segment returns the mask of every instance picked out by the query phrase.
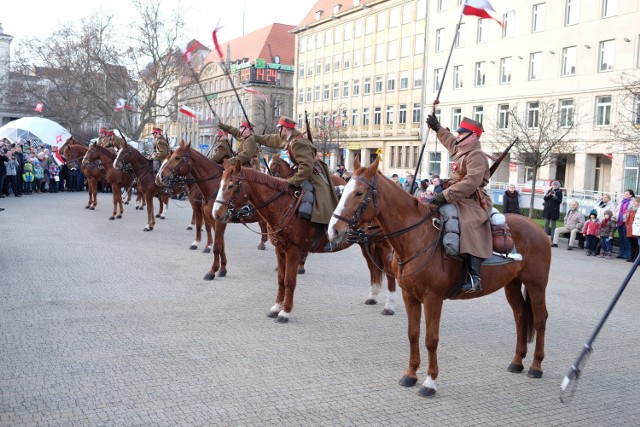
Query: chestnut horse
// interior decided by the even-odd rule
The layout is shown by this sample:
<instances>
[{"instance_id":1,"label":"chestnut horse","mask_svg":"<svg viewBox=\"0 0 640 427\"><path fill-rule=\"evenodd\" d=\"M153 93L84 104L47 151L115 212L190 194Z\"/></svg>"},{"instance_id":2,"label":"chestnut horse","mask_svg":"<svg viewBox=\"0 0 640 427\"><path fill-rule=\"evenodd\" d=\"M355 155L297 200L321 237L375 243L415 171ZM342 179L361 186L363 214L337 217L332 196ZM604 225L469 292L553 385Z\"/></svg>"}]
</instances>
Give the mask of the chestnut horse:
<instances>
[{"instance_id":1,"label":"chestnut horse","mask_svg":"<svg viewBox=\"0 0 640 427\"><path fill-rule=\"evenodd\" d=\"M212 215L214 200L219 188L223 167L192 148L190 143L186 144L182 140L178 146L164 161L155 179L157 185L167 186L179 182L196 183L203 196L203 205L202 212L206 221L210 222L214 229L214 240L213 245L214 261L211 268L204 276L204 280L213 280L217 271L219 277L225 277L227 272L226 267L227 263L224 240L226 225L215 221ZM264 251L266 239L266 225L263 220L252 217L243 217L242 222L251 223L258 221L262 230L261 241L258 248Z\"/></svg>"},{"instance_id":2,"label":"chestnut horse","mask_svg":"<svg viewBox=\"0 0 640 427\"><path fill-rule=\"evenodd\" d=\"M359 226L373 220L378 220L383 234L369 238L388 239L395 251L393 271L401 287L407 313L410 348L409 365L399 384L408 387L416 384L420 361L419 340L422 305L424 305L428 359L427 377L419 391L421 396L433 396L436 392L436 380L439 372L437 354L442 306L445 299L469 299L487 295L503 288L514 315L516 326L516 343L515 354L508 368L509 372L522 372L524 358L527 352L527 343L537 339L528 377L541 378L547 314L545 294L549 273L551 254L548 237L541 228L530 219L519 215L506 215L515 246L524 260L501 265L482 265L481 272L484 291L475 293L459 293L464 262L445 256L440 237L440 232L431 221L437 212L433 206L422 203L405 191L398 191L397 185L377 171L379 159L368 167L356 165L357 169L345 189L329 226L328 235L333 242L340 244Z\"/></svg>"},{"instance_id":3,"label":"chestnut horse","mask_svg":"<svg viewBox=\"0 0 640 427\"><path fill-rule=\"evenodd\" d=\"M71 135L60 148L59 152L65 157L67 167L76 168L80 169L85 177L87 178L89 199L85 209L95 210L97 203L97 193L98 181L106 181L106 169L101 165L94 162L82 162L88 146L76 140Z\"/></svg>"},{"instance_id":4,"label":"chestnut horse","mask_svg":"<svg viewBox=\"0 0 640 427\"><path fill-rule=\"evenodd\" d=\"M381 290L382 272L381 268L376 268L377 264L381 266L369 258L373 248L370 246L360 245L364 257L368 264L370 272L370 293L364 303L368 305L376 305ZM294 174L294 170L288 162L281 158L280 154L275 154L270 160L269 165L272 175L276 177L287 178ZM388 298L382 313L386 315L393 315L395 311L396 291L396 284L395 277L391 274L386 274L388 289ZM333 174L331 180L334 187L344 186L348 183L343 178L337 175ZM389 243L385 241L377 243L381 246L386 246L385 259L388 259L388 254L391 250ZM385 271L390 272L390 265L387 265Z\"/></svg>"},{"instance_id":5,"label":"chestnut horse","mask_svg":"<svg viewBox=\"0 0 640 427\"><path fill-rule=\"evenodd\" d=\"M165 188L156 186L153 171L153 166L152 161L143 156L140 152L127 144L119 150L113 163L115 167L123 171L129 171L136 175L138 192L141 193L147 208L147 223L143 231L153 231L155 224L153 198L157 197L160 204L159 213L155 216L160 218L165 219L164 206L168 204L169 193L164 192Z\"/></svg>"},{"instance_id":6,"label":"chestnut horse","mask_svg":"<svg viewBox=\"0 0 640 427\"><path fill-rule=\"evenodd\" d=\"M323 253L328 240L325 233L326 225L314 223L308 220L299 218L296 209L300 196L299 192L289 186L286 180L267 175L250 168L243 168L238 164L225 170L214 208L214 216L217 221L225 222L250 202L252 209L264 217L268 224L270 238L276 249L278 265L278 290L274 305L269 310L268 317L273 318L282 323L288 322L293 306L293 299L297 281L297 267L301 258L310 252ZM383 247L375 244L371 256L380 268L389 262ZM330 252L335 252L349 247L352 243L343 243Z\"/></svg>"}]
</instances>

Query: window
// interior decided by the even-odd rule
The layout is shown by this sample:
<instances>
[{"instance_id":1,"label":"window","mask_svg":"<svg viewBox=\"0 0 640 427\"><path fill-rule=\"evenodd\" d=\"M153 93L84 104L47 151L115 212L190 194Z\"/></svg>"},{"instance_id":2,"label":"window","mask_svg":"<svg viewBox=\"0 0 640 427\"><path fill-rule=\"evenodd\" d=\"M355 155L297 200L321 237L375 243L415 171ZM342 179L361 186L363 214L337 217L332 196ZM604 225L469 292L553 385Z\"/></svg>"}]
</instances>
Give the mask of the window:
<instances>
[{"instance_id":1,"label":"window","mask_svg":"<svg viewBox=\"0 0 640 427\"><path fill-rule=\"evenodd\" d=\"M299 53L304 53L306 50L306 39L305 37L301 37L299 40L299 45L298 47Z\"/></svg>"},{"instance_id":2,"label":"window","mask_svg":"<svg viewBox=\"0 0 640 427\"><path fill-rule=\"evenodd\" d=\"M455 44L455 48L465 47L466 27L467 26L463 23L458 26L456 36Z\"/></svg>"},{"instance_id":3,"label":"window","mask_svg":"<svg viewBox=\"0 0 640 427\"><path fill-rule=\"evenodd\" d=\"M333 32L332 30L328 30L324 32L325 40L325 46L329 46L333 44Z\"/></svg>"},{"instance_id":4,"label":"window","mask_svg":"<svg viewBox=\"0 0 640 427\"><path fill-rule=\"evenodd\" d=\"M351 125L354 126L359 126L359 112L357 109L353 109L352 111L351 118Z\"/></svg>"},{"instance_id":5,"label":"window","mask_svg":"<svg viewBox=\"0 0 640 427\"><path fill-rule=\"evenodd\" d=\"M477 62L475 65L475 86L477 87L481 87L485 85L485 79L486 75L485 71L486 67L486 62L484 61L480 61L482 62Z\"/></svg>"},{"instance_id":6,"label":"window","mask_svg":"<svg viewBox=\"0 0 640 427\"><path fill-rule=\"evenodd\" d=\"M298 72L298 77L300 78L304 78L305 74L305 70L304 63L302 63L299 65Z\"/></svg>"},{"instance_id":7,"label":"window","mask_svg":"<svg viewBox=\"0 0 640 427\"><path fill-rule=\"evenodd\" d=\"M566 0L565 19L565 26L574 25L578 23L579 14L579 10L580 0Z\"/></svg>"},{"instance_id":8,"label":"window","mask_svg":"<svg viewBox=\"0 0 640 427\"><path fill-rule=\"evenodd\" d=\"M321 93L321 87L319 86L315 86L314 96L314 100L316 101L320 101Z\"/></svg>"},{"instance_id":9,"label":"window","mask_svg":"<svg viewBox=\"0 0 640 427\"><path fill-rule=\"evenodd\" d=\"M301 114L298 114L297 119L297 128L300 129L303 127L303 119Z\"/></svg>"},{"instance_id":10,"label":"window","mask_svg":"<svg viewBox=\"0 0 640 427\"><path fill-rule=\"evenodd\" d=\"M408 81L409 75L408 71L401 71L400 74L400 90L404 90L408 89L409 85Z\"/></svg>"},{"instance_id":11,"label":"window","mask_svg":"<svg viewBox=\"0 0 640 427\"><path fill-rule=\"evenodd\" d=\"M573 110L574 106L573 99L561 99L559 102L559 127L571 127L573 124Z\"/></svg>"},{"instance_id":12,"label":"window","mask_svg":"<svg viewBox=\"0 0 640 427\"><path fill-rule=\"evenodd\" d=\"M363 91L363 95L369 95L371 92L371 81L370 77L366 77L364 80Z\"/></svg>"},{"instance_id":13,"label":"window","mask_svg":"<svg viewBox=\"0 0 640 427\"><path fill-rule=\"evenodd\" d=\"M387 92L390 92L395 91L396 76L395 73L389 73L387 76Z\"/></svg>"},{"instance_id":14,"label":"window","mask_svg":"<svg viewBox=\"0 0 640 427\"><path fill-rule=\"evenodd\" d=\"M400 104L399 107L398 123L402 124L406 124L407 120L407 105L405 104Z\"/></svg>"},{"instance_id":15,"label":"window","mask_svg":"<svg viewBox=\"0 0 640 427\"><path fill-rule=\"evenodd\" d=\"M315 71L316 75L320 75L322 71L322 62L319 58L317 61L316 59L316 63L315 67L316 69Z\"/></svg>"},{"instance_id":16,"label":"window","mask_svg":"<svg viewBox=\"0 0 640 427\"><path fill-rule=\"evenodd\" d=\"M538 80L541 78L542 58L542 52L535 52L530 54L529 75L529 80Z\"/></svg>"},{"instance_id":17,"label":"window","mask_svg":"<svg viewBox=\"0 0 640 427\"><path fill-rule=\"evenodd\" d=\"M595 126L608 126L612 123L610 122L611 116L611 104L612 96L597 96L596 99L596 109Z\"/></svg>"},{"instance_id":18,"label":"window","mask_svg":"<svg viewBox=\"0 0 640 427\"><path fill-rule=\"evenodd\" d=\"M333 99L337 99L339 96L339 83L333 83L332 92L332 97Z\"/></svg>"},{"instance_id":19,"label":"window","mask_svg":"<svg viewBox=\"0 0 640 427\"><path fill-rule=\"evenodd\" d=\"M509 105L507 104L502 104L498 105L498 128L501 129L507 129L509 125Z\"/></svg>"},{"instance_id":20,"label":"window","mask_svg":"<svg viewBox=\"0 0 640 427\"><path fill-rule=\"evenodd\" d=\"M563 48L562 65L562 71L561 69L562 76L571 76L575 75L576 71L577 48L578 47L574 46Z\"/></svg>"},{"instance_id":21,"label":"window","mask_svg":"<svg viewBox=\"0 0 640 427\"><path fill-rule=\"evenodd\" d=\"M452 129L457 129L459 126L462 120L462 112L461 108L453 108L452 111Z\"/></svg>"},{"instance_id":22,"label":"window","mask_svg":"<svg viewBox=\"0 0 640 427\"><path fill-rule=\"evenodd\" d=\"M370 124L370 115L369 108L365 108L363 109L362 120L362 125L367 126Z\"/></svg>"},{"instance_id":23,"label":"window","mask_svg":"<svg viewBox=\"0 0 640 427\"><path fill-rule=\"evenodd\" d=\"M315 49L315 39L313 35L309 35L307 43L308 51L311 51Z\"/></svg>"},{"instance_id":24,"label":"window","mask_svg":"<svg viewBox=\"0 0 640 427\"><path fill-rule=\"evenodd\" d=\"M618 13L618 6L619 0L603 0L603 4L602 17L605 18L613 16L616 16Z\"/></svg>"},{"instance_id":25,"label":"window","mask_svg":"<svg viewBox=\"0 0 640 427\"><path fill-rule=\"evenodd\" d=\"M444 50L444 34L445 28L441 28L436 30L435 41L435 52L440 52Z\"/></svg>"},{"instance_id":26,"label":"window","mask_svg":"<svg viewBox=\"0 0 640 427\"><path fill-rule=\"evenodd\" d=\"M307 88L306 91L306 102L311 102L312 100L312 88Z\"/></svg>"},{"instance_id":27,"label":"window","mask_svg":"<svg viewBox=\"0 0 640 427\"><path fill-rule=\"evenodd\" d=\"M437 12L441 12L445 10L446 8L446 0L437 0Z\"/></svg>"},{"instance_id":28,"label":"window","mask_svg":"<svg viewBox=\"0 0 640 427\"><path fill-rule=\"evenodd\" d=\"M453 79L453 88L456 89L461 89L463 86L463 75L464 67L461 65L457 65L459 66L454 66Z\"/></svg>"},{"instance_id":29,"label":"window","mask_svg":"<svg viewBox=\"0 0 640 427\"><path fill-rule=\"evenodd\" d=\"M405 147L399 146L397 148L398 152L397 159L397 167L402 167L403 155L403 148Z\"/></svg>"},{"instance_id":30,"label":"window","mask_svg":"<svg viewBox=\"0 0 640 427\"><path fill-rule=\"evenodd\" d=\"M527 102L527 127L532 129L533 128L537 128L539 124L539 102L535 101L536 102Z\"/></svg>"},{"instance_id":31,"label":"window","mask_svg":"<svg viewBox=\"0 0 640 427\"><path fill-rule=\"evenodd\" d=\"M364 62L363 60L364 65L370 65L372 62L372 47L370 46L368 46L364 48Z\"/></svg>"},{"instance_id":32,"label":"window","mask_svg":"<svg viewBox=\"0 0 640 427\"><path fill-rule=\"evenodd\" d=\"M415 55L420 55L424 53L425 42L424 37L424 33L420 33L415 35Z\"/></svg>"},{"instance_id":33,"label":"window","mask_svg":"<svg viewBox=\"0 0 640 427\"><path fill-rule=\"evenodd\" d=\"M387 105L386 110L385 124L393 124L394 108L393 106L388 106Z\"/></svg>"},{"instance_id":34,"label":"window","mask_svg":"<svg viewBox=\"0 0 640 427\"><path fill-rule=\"evenodd\" d=\"M307 65L307 76L312 76L313 74L313 64L312 62L308 62Z\"/></svg>"},{"instance_id":35,"label":"window","mask_svg":"<svg viewBox=\"0 0 640 427\"><path fill-rule=\"evenodd\" d=\"M395 7L390 11L389 28L391 28L395 27L399 25L400 13L399 7Z\"/></svg>"},{"instance_id":36,"label":"window","mask_svg":"<svg viewBox=\"0 0 640 427\"><path fill-rule=\"evenodd\" d=\"M374 86L375 93L381 93L382 91L382 77L383 76L379 75L375 77L375 88Z\"/></svg>"},{"instance_id":37,"label":"window","mask_svg":"<svg viewBox=\"0 0 640 427\"><path fill-rule=\"evenodd\" d=\"M358 79L354 79L353 83L352 92L352 96L358 96L360 93L360 80Z\"/></svg>"},{"instance_id":38,"label":"window","mask_svg":"<svg viewBox=\"0 0 640 427\"><path fill-rule=\"evenodd\" d=\"M615 47L614 40L608 40L600 42L599 57L599 71L601 72L610 71L614 69L614 59Z\"/></svg>"},{"instance_id":39,"label":"window","mask_svg":"<svg viewBox=\"0 0 640 427\"><path fill-rule=\"evenodd\" d=\"M374 30L374 16L372 15L365 17L365 34L372 34Z\"/></svg>"},{"instance_id":40,"label":"window","mask_svg":"<svg viewBox=\"0 0 640 427\"><path fill-rule=\"evenodd\" d=\"M345 70L350 68L351 56L351 52L345 52L343 56L343 69Z\"/></svg>"},{"instance_id":41,"label":"window","mask_svg":"<svg viewBox=\"0 0 640 427\"><path fill-rule=\"evenodd\" d=\"M298 103L303 103L304 101L304 89L298 89L298 95L297 100L298 98Z\"/></svg>"},{"instance_id":42,"label":"window","mask_svg":"<svg viewBox=\"0 0 640 427\"><path fill-rule=\"evenodd\" d=\"M373 124L376 125L380 125L381 123L381 107L374 107L374 120Z\"/></svg>"},{"instance_id":43,"label":"window","mask_svg":"<svg viewBox=\"0 0 640 427\"><path fill-rule=\"evenodd\" d=\"M338 43L342 41L343 40L342 37L343 32L342 31L342 26L336 26L334 32L334 37L335 43ZM348 24L344 26L346 27Z\"/></svg>"},{"instance_id":44,"label":"window","mask_svg":"<svg viewBox=\"0 0 640 427\"><path fill-rule=\"evenodd\" d=\"M640 156L636 155L626 154L624 157L624 173L623 184L621 188L638 188L639 184L640 160Z\"/></svg>"},{"instance_id":45,"label":"window","mask_svg":"<svg viewBox=\"0 0 640 427\"><path fill-rule=\"evenodd\" d=\"M484 107L482 106L474 106L473 109L473 119L481 123L483 122L484 111Z\"/></svg>"},{"instance_id":46,"label":"window","mask_svg":"<svg viewBox=\"0 0 640 427\"><path fill-rule=\"evenodd\" d=\"M325 84L323 88L323 100L329 100L330 94L330 89L328 84Z\"/></svg>"},{"instance_id":47,"label":"window","mask_svg":"<svg viewBox=\"0 0 640 427\"><path fill-rule=\"evenodd\" d=\"M320 32L316 33L316 48L318 49L323 47L324 38L324 34L323 32Z\"/></svg>"},{"instance_id":48,"label":"window","mask_svg":"<svg viewBox=\"0 0 640 427\"><path fill-rule=\"evenodd\" d=\"M344 41L347 41L352 39L353 35L353 23L351 22L349 22L345 24L344 29ZM337 36L335 40L339 40Z\"/></svg>"},{"instance_id":49,"label":"window","mask_svg":"<svg viewBox=\"0 0 640 427\"><path fill-rule=\"evenodd\" d=\"M414 88L418 88L422 87L423 83L423 68L419 68L414 70L414 81L413 86Z\"/></svg>"},{"instance_id":50,"label":"window","mask_svg":"<svg viewBox=\"0 0 640 427\"><path fill-rule=\"evenodd\" d=\"M354 38L361 37L363 34L363 24L362 19L357 19L359 20L355 21L354 34Z\"/></svg>"},{"instance_id":51,"label":"window","mask_svg":"<svg viewBox=\"0 0 640 427\"><path fill-rule=\"evenodd\" d=\"M379 32L385 30L386 26L387 17L387 13L388 12L384 11L378 14L377 27L377 31Z\"/></svg>"},{"instance_id":52,"label":"window","mask_svg":"<svg viewBox=\"0 0 640 427\"><path fill-rule=\"evenodd\" d=\"M416 20L426 19L426 0L419 0L417 1L416 12Z\"/></svg>"},{"instance_id":53,"label":"window","mask_svg":"<svg viewBox=\"0 0 640 427\"><path fill-rule=\"evenodd\" d=\"M375 47L375 59L376 63L380 63L384 61L385 59L385 53L384 49L385 47L384 43L377 43Z\"/></svg>"},{"instance_id":54,"label":"window","mask_svg":"<svg viewBox=\"0 0 640 427\"><path fill-rule=\"evenodd\" d=\"M334 72L339 70L340 69L340 65L341 59L340 55L335 55L334 58L334 63L333 70Z\"/></svg>"},{"instance_id":55,"label":"window","mask_svg":"<svg viewBox=\"0 0 640 427\"><path fill-rule=\"evenodd\" d=\"M486 35L485 24L483 23L487 22L483 19L478 19L477 21L476 42L477 44L481 44L486 42Z\"/></svg>"},{"instance_id":56,"label":"window","mask_svg":"<svg viewBox=\"0 0 640 427\"><path fill-rule=\"evenodd\" d=\"M388 44L388 55L387 60L395 60L397 57L397 41L395 40L390 40Z\"/></svg>"},{"instance_id":57,"label":"window","mask_svg":"<svg viewBox=\"0 0 640 427\"><path fill-rule=\"evenodd\" d=\"M324 58L324 73L330 73L331 71L331 57L328 57Z\"/></svg>"},{"instance_id":58,"label":"window","mask_svg":"<svg viewBox=\"0 0 640 427\"><path fill-rule=\"evenodd\" d=\"M504 57L506 58L501 58L500 63L500 84L508 84L511 82L512 62L512 57Z\"/></svg>"},{"instance_id":59,"label":"window","mask_svg":"<svg viewBox=\"0 0 640 427\"><path fill-rule=\"evenodd\" d=\"M436 92L440 90L441 86L441 78L443 69L441 68L437 68L439 69L434 69L433 80L433 91Z\"/></svg>"},{"instance_id":60,"label":"window","mask_svg":"<svg viewBox=\"0 0 640 427\"><path fill-rule=\"evenodd\" d=\"M346 81L342 83L344 84L343 85L342 96L344 97L348 97L349 95L349 83L350 82Z\"/></svg>"},{"instance_id":61,"label":"window","mask_svg":"<svg viewBox=\"0 0 640 427\"><path fill-rule=\"evenodd\" d=\"M440 152L430 152L429 155L428 170L431 171L440 172L441 164L442 158L441 160L442 153Z\"/></svg>"},{"instance_id":62,"label":"window","mask_svg":"<svg viewBox=\"0 0 640 427\"><path fill-rule=\"evenodd\" d=\"M632 123L636 126L640 125L640 95L636 95L635 97L634 104Z\"/></svg>"},{"instance_id":63,"label":"window","mask_svg":"<svg viewBox=\"0 0 640 427\"><path fill-rule=\"evenodd\" d=\"M513 37L514 33L515 21L515 11L510 11L502 15L503 19L502 38L508 38Z\"/></svg>"},{"instance_id":64,"label":"window","mask_svg":"<svg viewBox=\"0 0 640 427\"><path fill-rule=\"evenodd\" d=\"M540 32L544 30L545 22L545 3L541 3L533 5L532 16L532 25L531 32Z\"/></svg>"},{"instance_id":65,"label":"window","mask_svg":"<svg viewBox=\"0 0 640 427\"><path fill-rule=\"evenodd\" d=\"M420 123L421 121L421 104L417 103L414 103L412 109L412 123Z\"/></svg>"},{"instance_id":66,"label":"window","mask_svg":"<svg viewBox=\"0 0 640 427\"><path fill-rule=\"evenodd\" d=\"M405 58L410 56L411 54L411 46L410 37L403 37L401 40L400 54L401 58Z\"/></svg>"},{"instance_id":67,"label":"window","mask_svg":"<svg viewBox=\"0 0 640 427\"><path fill-rule=\"evenodd\" d=\"M410 2L409 4L405 4L403 7L402 14L402 24L407 24L412 22L413 20L413 6Z\"/></svg>"},{"instance_id":68,"label":"window","mask_svg":"<svg viewBox=\"0 0 640 427\"><path fill-rule=\"evenodd\" d=\"M361 64L361 57L362 53L361 49L355 49L353 52L353 67L359 67Z\"/></svg>"}]
</instances>

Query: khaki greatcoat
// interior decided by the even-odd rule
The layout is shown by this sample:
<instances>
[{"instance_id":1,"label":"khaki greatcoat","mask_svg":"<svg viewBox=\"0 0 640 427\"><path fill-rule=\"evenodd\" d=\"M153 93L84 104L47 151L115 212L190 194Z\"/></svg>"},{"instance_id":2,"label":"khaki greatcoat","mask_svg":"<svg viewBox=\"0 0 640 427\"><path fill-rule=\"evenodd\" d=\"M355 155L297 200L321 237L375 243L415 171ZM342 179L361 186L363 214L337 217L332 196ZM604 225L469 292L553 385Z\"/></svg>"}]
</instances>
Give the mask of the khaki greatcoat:
<instances>
[{"instance_id":1,"label":"khaki greatcoat","mask_svg":"<svg viewBox=\"0 0 640 427\"><path fill-rule=\"evenodd\" d=\"M439 129L436 136L449 152L453 161L450 174L452 184L443 191L447 203L452 203L456 205L459 213L460 235L460 254L468 254L485 259L492 255L492 237L489 218L492 203L484 189L488 182L490 177L488 160L481 148L479 141L461 147L457 145L455 136L444 128ZM487 204L487 210L483 209L476 195L477 189Z\"/></svg>"},{"instance_id":2,"label":"khaki greatcoat","mask_svg":"<svg viewBox=\"0 0 640 427\"><path fill-rule=\"evenodd\" d=\"M289 141L285 141L277 134L255 136L256 141L260 144L275 148L288 149L290 159L297 167L295 174L286 180L289 184L298 187L307 179L312 183L315 195L311 222L322 224L328 224L337 205L338 200L330 180L331 175L328 166L323 162L317 159L317 151L313 143L298 132L294 131Z\"/></svg>"},{"instance_id":3,"label":"khaki greatcoat","mask_svg":"<svg viewBox=\"0 0 640 427\"><path fill-rule=\"evenodd\" d=\"M256 135L251 135L247 137L242 137L239 129L225 124L220 123L219 128L233 136L238 141L237 148L237 153L235 157L230 160L234 165L237 160L244 166L256 168L252 161L253 158L258 155L259 147L255 139Z\"/></svg>"},{"instance_id":4,"label":"khaki greatcoat","mask_svg":"<svg viewBox=\"0 0 640 427\"><path fill-rule=\"evenodd\" d=\"M219 139L215 147L212 155L210 159L215 162L221 164L223 163L224 159L229 159L233 157L233 153L231 147L231 143L226 139Z\"/></svg>"}]
</instances>

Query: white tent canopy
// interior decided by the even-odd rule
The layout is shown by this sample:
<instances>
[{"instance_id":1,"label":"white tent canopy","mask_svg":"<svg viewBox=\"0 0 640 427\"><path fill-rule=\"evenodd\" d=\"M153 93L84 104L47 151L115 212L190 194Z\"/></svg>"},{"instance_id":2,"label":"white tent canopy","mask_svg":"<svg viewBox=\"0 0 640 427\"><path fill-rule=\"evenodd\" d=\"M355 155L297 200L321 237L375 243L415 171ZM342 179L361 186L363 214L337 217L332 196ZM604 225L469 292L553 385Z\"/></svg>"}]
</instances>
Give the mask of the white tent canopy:
<instances>
[{"instance_id":1,"label":"white tent canopy","mask_svg":"<svg viewBox=\"0 0 640 427\"><path fill-rule=\"evenodd\" d=\"M63 127L59 124L51 120L38 117L26 117L12 121L0 128L0 138L6 138L15 143L18 139L35 142L38 146L36 139L40 141L42 144L54 147L60 147L71 135L68 130Z\"/></svg>"}]
</instances>

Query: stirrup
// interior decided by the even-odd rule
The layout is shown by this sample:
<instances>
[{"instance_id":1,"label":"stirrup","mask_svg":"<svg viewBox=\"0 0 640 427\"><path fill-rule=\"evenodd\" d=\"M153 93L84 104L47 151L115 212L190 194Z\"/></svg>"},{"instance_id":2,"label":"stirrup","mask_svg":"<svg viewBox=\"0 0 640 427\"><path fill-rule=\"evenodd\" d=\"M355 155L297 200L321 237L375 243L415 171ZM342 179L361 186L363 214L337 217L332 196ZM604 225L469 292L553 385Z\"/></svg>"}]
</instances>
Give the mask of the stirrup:
<instances>
[{"instance_id":1,"label":"stirrup","mask_svg":"<svg viewBox=\"0 0 640 427\"><path fill-rule=\"evenodd\" d=\"M480 292L483 290L480 277L469 274L469 281L464 283L461 289L464 293L469 293ZM470 284L470 287L465 286Z\"/></svg>"}]
</instances>

